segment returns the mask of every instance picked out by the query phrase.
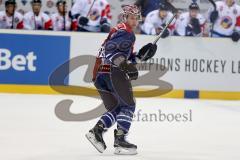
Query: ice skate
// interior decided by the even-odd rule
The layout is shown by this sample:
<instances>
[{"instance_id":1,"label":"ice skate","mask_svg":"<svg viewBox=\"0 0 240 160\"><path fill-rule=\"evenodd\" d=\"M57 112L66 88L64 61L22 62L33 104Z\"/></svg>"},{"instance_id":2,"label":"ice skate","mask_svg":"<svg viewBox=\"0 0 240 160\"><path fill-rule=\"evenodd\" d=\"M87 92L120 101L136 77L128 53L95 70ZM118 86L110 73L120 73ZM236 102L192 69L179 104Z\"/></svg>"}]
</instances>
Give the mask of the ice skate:
<instances>
[{"instance_id":1,"label":"ice skate","mask_svg":"<svg viewBox=\"0 0 240 160\"><path fill-rule=\"evenodd\" d=\"M114 154L121 155L136 155L137 153L137 146L126 141L125 139L125 135L123 131L121 130L114 130L114 138L115 136L114 146L115 150Z\"/></svg>"},{"instance_id":2,"label":"ice skate","mask_svg":"<svg viewBox=\"0 0 240 160\"><path fill-rule=\"evenodd\" d=\"M97 150L101 153L103 153L106 148L106 145L103 139L102 135L104 131L103 124L99 123L85 135L86 137Z\"/></svg>"}]
</instances>

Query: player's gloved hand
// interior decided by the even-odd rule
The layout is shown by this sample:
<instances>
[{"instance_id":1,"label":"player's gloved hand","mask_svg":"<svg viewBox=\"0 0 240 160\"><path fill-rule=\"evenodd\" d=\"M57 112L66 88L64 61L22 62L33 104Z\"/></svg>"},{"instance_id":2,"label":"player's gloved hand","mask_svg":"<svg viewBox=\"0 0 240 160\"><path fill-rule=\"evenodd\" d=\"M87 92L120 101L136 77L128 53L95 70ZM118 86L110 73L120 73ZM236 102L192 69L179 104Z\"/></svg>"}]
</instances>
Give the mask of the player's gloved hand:
<instances>
[{"instance_id":1,"label":"player's gloved hand","mask_svg":"<svg viewBox=\"0 0 240 160\"><path fill-rule=\"evenodd\" d=\"M186 29L185 27L186 31L186 36L193 36L193 30L192 25L188 24L190 25L187 25Z\"/></svg>"},{"instance_id":2,"label":"player's gloved hand","mask_svg":"<svg viewBox=\"0 0 240 160\"><path fill-rule=\"evenodd\" d=\"M125 61L121 62L119 66L120 69L127 74L130 80L136 80L138 77L138 71L136 67L134 67L136 66L130 63L127 63L126 59Z\"/></svg>"},{"instance_id":3,"label":"player's gloved hand","mask_svg":"<svg viewBox=\"0 0 240 160\"><path fill-rule=\"evenodd\" d=\"M68 13L68 17L71 19L73 19L73 16L70 10Z\"/></svg>"},{"instance_id":4,"label":"player's gloved hand","mask_svg":"<svg viewBox=\"0 0 240 160\"><path fill-rule=\"evenodd\" d=\"M210 17L210 21L211 23L215 23L215 22L219 16L219 14L217 10L215 10L211 12Z\"/></svg>"},{"instance_id":5,"label":"player's gloved hand","mask_svg":"<svg viewBox=\"0 0 240 160\"><path fill-rule=\"evenodd\" d=\"M161 37L161 38L165 38L169 36L170 34L169 30L167 28L163 33ZM166 25L167 24L162 24L161 29L162 31L163 29Z\"/></svg>"},{"instance_id":6,"label":"player's gloved hand","mask_svg":"<svg viewBox=\"0 0 240 160\"><path fill-rule=\"evenodd\" d=\"M107 18L102 18L100 21L100 31L104 33L109 33L111 28L109 22L108 24Z\"/></svg>"},{"instance_id":7,"label":"player's gloved hand","mask_svg":"<svg viewBox=\"0 0 240 160\"><path fill-rule=\"evenodd\" d=\"M140 60L145 61L146 61L154 56L157 50L157 46L156 44L148 43L148 44L142 47L139 51L136 57L138 57Z\"/></svg>"},{"instance_id":8,"label":"player's gloved hand","mask_svg":"<svg viewBox=\"0 0 240 160\"><path fill-rule=\"evenodd\" d=\"M190 24L194 27L200 27L200 23L198 19L197 18L193 18L190 20Z\"/></svg>"},{"instance_id":9,"label":"player's gloved hand","mask_svg":"<svg viewBox=\"0 0 240 160\"><path fill-rule=\"evenodd\" d=\"M90 20L86 17L80 16L78 20L79 25L83 25L83 26L87 24L89 21Z\"/></svg>"},{"instance_id":10,"label":"player's gloved hand","mask_svg":"<svg viewBox=\"0 0 240 160\"><path fill-rule=\"evenodd\" d=\"M238 42L240 38L240 33L236 32L233 32L232 36L231 37L234 42Z\"/></svg>"},{"instance_id":11,"label":"player's gloved hand","mask_svg":"<svg viewBox=\"0 0 240 160\"><path fill-rule=\"evenodd\" d=\"M139 73L138 72L137 67L136 69L135 65L131 64L130 65L129 67L132 69L129 69L129 71L127 73L130 80L137 80L138 78Z\"/></svg>"},{"instance_id":12,"label":"player's gloved hand","mask_svg":"<svg viewBox=\"0 0 240 160\"><path fill-rule=\"evenodd\" d=\"M106 23L108 23L107 18L101 18L100 21L100 25L102 25Z\"/></svg>"},{"instance_id":13,"label":"player's gloved hand","mask_svg":"<svg viewBox=\"0 0 240 160\"><path fill-rule=\"evenodd\" d=\"M100 31L104 33L109 33L111 29L110 25L106 23L100 26Z\"/></svg>"},{"instance_id":14,"label":"player's gloved hand","mask_svg":"<svg viewBox=\"0 0 240 160\"><path fill-rule=\"evenodd\" d=\"M192 27L192 31L194 34L198 34L201 33L201 28L199 20L196 18L192 18L190 21L190 23Z\"/></svg>"}]
</instances>

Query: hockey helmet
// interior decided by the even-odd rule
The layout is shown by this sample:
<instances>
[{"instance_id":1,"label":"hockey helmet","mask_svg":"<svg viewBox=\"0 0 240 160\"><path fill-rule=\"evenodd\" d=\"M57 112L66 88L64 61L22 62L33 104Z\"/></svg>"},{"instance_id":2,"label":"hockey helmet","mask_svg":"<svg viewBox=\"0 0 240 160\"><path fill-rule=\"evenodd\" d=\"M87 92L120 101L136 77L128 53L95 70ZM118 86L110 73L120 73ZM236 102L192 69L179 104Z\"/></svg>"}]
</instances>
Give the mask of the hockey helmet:
<instances>
[{"instance_id":1,"label":"hockey helmet","mask_svg":"<svg viewBox=\"0 0 240 160\"><path fill-rule=\"evenodd\" d=\"M190 4L189 7L190 10L199 10L200 9L198 5L198 4L193 2L193 3Z\"/></svg>"},{"instance_id":2,"label":"hockey helmet","mask_svg":"<svg viewBox=\"0 0 240 160\"><path fill-rule=\"evenodd\" d=\"M42 1L40 0L32 0L31 3L32 4L36 3L40 3L41 5Z\"/></svg>"},{"instance_id":3,"label":"hockey helmet","mask_svg":"<svg viewBox=\"0 0 240 160\"><path fill-rule=\"evenodd\" d=\"M159 6L159 10L164 11L168 11L169 9L168 5L167 5L164 3L160 3Z\"/></svg>"},{"instance_id":4,"label":"hockey helmet","mask_svg":"<svg viewBox=\"0 0 240 160\"><path fill-rule=\"evenodd\" d=\"M56 4L56 6L62 5L66 5L66 1L64 0L58 0Z\"/></svg>"},{"instance_id":5,"label":"hockey helmet","mask_svg":"<svg viewBox=\"0 0 240 160\"><path fill-rule=\"evenodd\" d=\"M136 5L123 5L122 8L123 10L122 14L124 19L126 19L127 16L131 14L137 16L139 21L141 21L142 17L141 19L141 13L139 9Z\"/></svg>"},{"instance_id":6,"label":"hockey helmet","mask_svg":"<svg viewBox=\"0 0 240 160\"><path fill-rule=\"evenodd\" d=\"M16 5L16 1L14 0L8 0L5 2L5 6L7 6L11 4L14 5Z\"/></svg>"}]
</instances>

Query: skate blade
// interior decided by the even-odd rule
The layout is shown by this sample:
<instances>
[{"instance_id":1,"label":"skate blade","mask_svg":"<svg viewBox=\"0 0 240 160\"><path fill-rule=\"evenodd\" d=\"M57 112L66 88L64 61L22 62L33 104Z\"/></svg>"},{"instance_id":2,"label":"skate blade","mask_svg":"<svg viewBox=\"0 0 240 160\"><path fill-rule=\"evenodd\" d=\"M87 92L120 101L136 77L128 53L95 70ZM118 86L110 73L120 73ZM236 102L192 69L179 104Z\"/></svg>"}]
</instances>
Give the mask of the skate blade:
<instances>
[{"instance_id":1,"label":"skate blade","mask_svg":"<svg viewBox=\"0 0 240 160\"><path fill-rule=\"evenodd\" d=\"M116 147L115 150L114 154L119 155L136 155L137 153L137 149L133 148L128 148Z\"/></svg>"},{"instance_id":2,"label":"skate blade","mask_svg":"<svg viewBox=\"0 0 240 160\"><path fill-rule=\"evenodd\" d=\"M93 134L89 132L90 133L88 133L85 135L86 137L97 150L101 153L103 153L104 149L105 150L103 145L101 143L97 142L96 138L95 138L94 134Z\"/></svg>"}]
</instances>

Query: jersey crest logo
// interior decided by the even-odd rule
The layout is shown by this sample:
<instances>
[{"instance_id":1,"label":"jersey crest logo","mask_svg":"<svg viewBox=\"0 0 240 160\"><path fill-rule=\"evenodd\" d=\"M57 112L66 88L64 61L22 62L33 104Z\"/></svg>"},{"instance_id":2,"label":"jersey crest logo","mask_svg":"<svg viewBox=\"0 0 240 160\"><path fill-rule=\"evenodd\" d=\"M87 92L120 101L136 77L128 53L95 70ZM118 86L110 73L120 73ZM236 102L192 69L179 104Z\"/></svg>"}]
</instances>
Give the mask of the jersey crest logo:
<instances>
[{"instance_id":1,"label":"jersey crest logo","mask_svg":"<svg viewBox=\"0 0 240 160\"><path fill-rule=\"evenodd\" d=\"M231 18L232 17L226 16L222 18L221 22L221 26L225 29L229 29L232 25L233 23Z\"/></svg>"},{"instance_id":2,"label":"jersey crest logo","mask_svg":"<svg viewBox=\"0 0 240 160\"><path fill-rule=\"evenodd\" d=\"M93 9L90 14L90 19L93 21L95 21L99 19L100 17L100 15L97 9Z\"/></svg>"}]
</instances>

